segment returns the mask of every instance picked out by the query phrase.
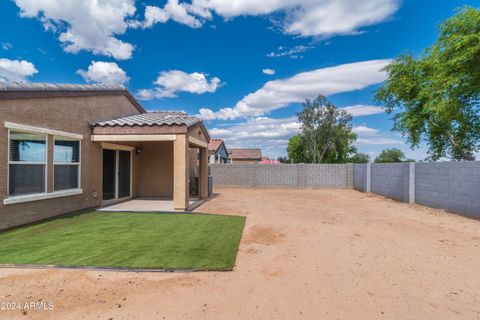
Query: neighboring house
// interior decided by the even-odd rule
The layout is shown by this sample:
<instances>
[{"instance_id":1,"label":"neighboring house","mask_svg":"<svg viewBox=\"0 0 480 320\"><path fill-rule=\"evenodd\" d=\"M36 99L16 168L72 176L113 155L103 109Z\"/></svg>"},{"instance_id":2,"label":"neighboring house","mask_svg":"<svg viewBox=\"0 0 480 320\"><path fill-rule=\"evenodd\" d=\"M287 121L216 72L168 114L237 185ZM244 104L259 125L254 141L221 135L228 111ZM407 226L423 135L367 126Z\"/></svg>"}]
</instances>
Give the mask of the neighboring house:
<instances>
[{"instance_id":1,"label":"neighboring house","mask_svg":"<svg viewBox=\"0 0 480 320\"><path fill-rule=\"evenodd\" d=\"M229 151L229 158L231 163L258 163L262 160L261 149L255 148L250 149L236 148L230 148Z\"/></svg>"},{"instance_id":2,"label":"neighboring house","mask_svg":"<svg viewBox=\"0 0 480 320\"><path fill-rule=\"evenodd\" d=\"M219 163L227 163L228 159L228 152L224 142L222 139L211 139L208 146L209 156L209 162L210 164Z\"/></svg>"},{"instance_id":3,"label":"neighboring house","mask_svg":"<svg viewBox=\"0 0 480 320\"><path fill-rule=\"evenodd\" d=\"M0 230L61 214L99 206L136 197L161 197L173 199L174 208L184 210L189 206L189 150L195 148L199 150L200 197L206 199L208 190L208 146L210 136L201 119L179 112L147 112L124 86L113 85L0 84Z\"/></svg>"}]
</instances>

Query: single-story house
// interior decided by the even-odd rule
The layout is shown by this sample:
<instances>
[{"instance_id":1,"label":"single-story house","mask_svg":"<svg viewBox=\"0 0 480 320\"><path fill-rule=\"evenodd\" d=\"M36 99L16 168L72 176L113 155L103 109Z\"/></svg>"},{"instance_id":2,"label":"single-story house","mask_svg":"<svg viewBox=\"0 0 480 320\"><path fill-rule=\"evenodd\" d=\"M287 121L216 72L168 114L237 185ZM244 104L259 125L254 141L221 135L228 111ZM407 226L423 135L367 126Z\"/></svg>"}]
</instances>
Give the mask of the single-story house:
<instances>
[{"instance_id":1,"label":"single-story house","mask_svg":"<svg viewBox=\"0 0 480 320\"><path fill-rule=\"evenodd\" d=\"M230 148L229 150L229 154L230 162L235 164L236 163L258 163L263 160L262 159L261 149L257 148Z\"/></svg>"},{"instance_id":2,"label":"single-story house","mask_svg":"<svg viewBox=\"0 0 480 320\"><path fill-rule=\"evenodd\" d=\"M209 162L210 164L219 163L227 163L228 159L228 152L224 142L222 139L211 139L208 146L209 158Z\"/></svg>"},{"instance_id":3,"label":"single-story house","mask_svg":"<svg viewBox=\"0 0 480 320\"><path fill-rule=\"evenodd\" d=\"M198 150L199 158L197 171L199 179L199 196L204 200L208 194L208 144L210 140L209 132L200 119L181 112L147 112L144 108L124 86L114 85L70 85L14 83L16 84L0 84L0 229L21 225L64 213L102 206L139 197L155 197L171 199L173 208L186 211L189 206L189 174L191 170L189 157L192 149Z\"/></svg>"}]
</instances>

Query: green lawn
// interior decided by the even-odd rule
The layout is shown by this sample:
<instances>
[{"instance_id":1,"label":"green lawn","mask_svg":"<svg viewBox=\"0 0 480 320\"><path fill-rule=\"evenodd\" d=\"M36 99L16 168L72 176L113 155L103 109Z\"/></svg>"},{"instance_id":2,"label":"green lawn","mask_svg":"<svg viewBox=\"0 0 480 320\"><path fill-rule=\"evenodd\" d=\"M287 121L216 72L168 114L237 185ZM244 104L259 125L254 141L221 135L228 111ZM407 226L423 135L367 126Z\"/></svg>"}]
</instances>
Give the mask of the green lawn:
<instances>
[{"instance_id":1,"label":"green lawn","mask_svg":"<svg viewBox=\"0 0 480 320\"><path fill-rule=\"evenodd\" d=\"M73 266L118 267L124 268L167 269L226 270L231 270L235 261L238 246L245 221L245 217L235 216L180 214L103 212L92 212L78 215L62 217L42 223L0 233L0 264L25 264Z\"/></svg>"}]
</instances>

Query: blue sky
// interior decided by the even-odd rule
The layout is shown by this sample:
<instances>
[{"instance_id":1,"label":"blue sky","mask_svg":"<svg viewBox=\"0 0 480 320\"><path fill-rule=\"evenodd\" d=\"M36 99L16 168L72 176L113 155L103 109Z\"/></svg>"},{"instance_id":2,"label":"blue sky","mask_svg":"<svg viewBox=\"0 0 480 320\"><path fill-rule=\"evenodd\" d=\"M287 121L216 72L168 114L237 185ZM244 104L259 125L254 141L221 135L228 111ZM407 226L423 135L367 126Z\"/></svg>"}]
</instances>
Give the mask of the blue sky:
<instances>
[{"instance_id":1,"label":"blue sky","mask_svg":"<svg viewBox=\"0 0 480 320\"><path fill-rule=\"evenodd\" d=\"M20 81L66 83L121 83L126 85L148 110L183 110L192 114L201 114L214 137L226 139L227 147L261 147L264 154L272 157L284 155L288 139L299 130L294 114L301 109L300 101L323 93L338 107L345 107L354 115L353 126L358 135L357 148L373 157L384 148L393 147L402 148L410 158L421 159L425 157L425 146L412 151L397 132L391 132L392 124L390 117L374 106L373 93L386 76L379 69L402 52L419 53L435 41L437 24L452 15L459 6L478 5L478 1L386 0L281 0L277 1L231 0L155 1L109 0L100 1L82 0L65 2L60 0L17 0L0 2L0 81Z\"/></svg>"}]
</instances>

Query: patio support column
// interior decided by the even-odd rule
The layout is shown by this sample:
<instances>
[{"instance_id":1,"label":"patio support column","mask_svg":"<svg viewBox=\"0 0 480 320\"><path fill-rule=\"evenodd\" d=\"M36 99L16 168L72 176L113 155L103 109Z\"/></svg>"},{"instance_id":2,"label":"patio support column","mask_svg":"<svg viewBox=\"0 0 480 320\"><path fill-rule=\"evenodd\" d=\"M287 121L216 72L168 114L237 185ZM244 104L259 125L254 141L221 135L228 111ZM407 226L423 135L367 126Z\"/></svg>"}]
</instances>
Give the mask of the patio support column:
<instances>
[{"instance_id":1,"label":"patio support column","mask_svg":"<svg viewBox=\"0 0 480 320\"><path fill-rule=\"evenodd\" d=\"M208 152L207 148L201 147L203 148L199 148L200 154L199 174L200 194L200 198L203 199L207 199L208 197Z\"/></svg>"},{"instance_id":2,"label":"patio support column","mask_svg":"<svg viewBox=\"0 0 480 320\"><path fill-rule=\"evenodd\" d=\"M189 165L189 145L187 135L183 134L178 134L174 143L174 162L173 166L174 174L174 188L173 192L174 204L174 208L177 210L186 210L189 205L189 185L188 181L189 175L188 169Z\"/></svg>"}]
</instances>

